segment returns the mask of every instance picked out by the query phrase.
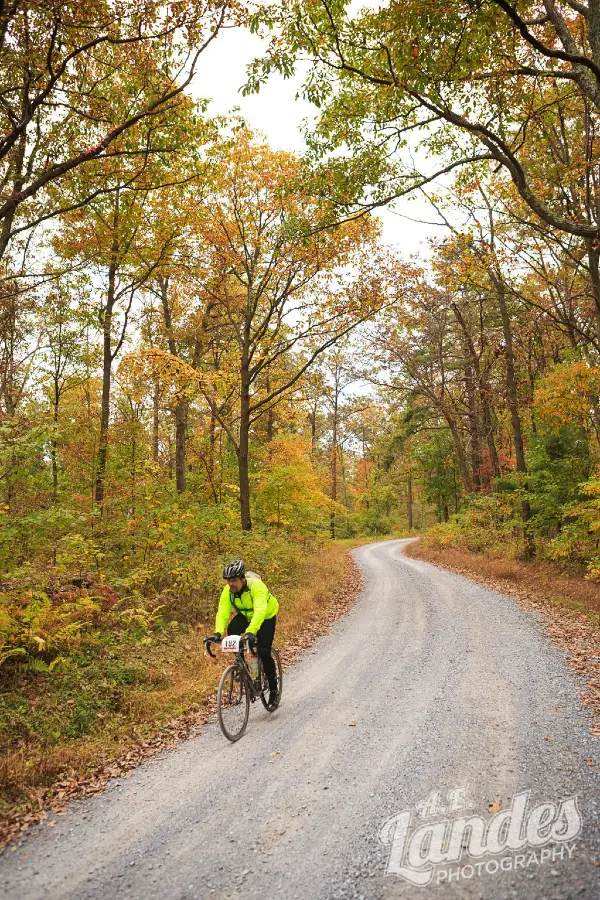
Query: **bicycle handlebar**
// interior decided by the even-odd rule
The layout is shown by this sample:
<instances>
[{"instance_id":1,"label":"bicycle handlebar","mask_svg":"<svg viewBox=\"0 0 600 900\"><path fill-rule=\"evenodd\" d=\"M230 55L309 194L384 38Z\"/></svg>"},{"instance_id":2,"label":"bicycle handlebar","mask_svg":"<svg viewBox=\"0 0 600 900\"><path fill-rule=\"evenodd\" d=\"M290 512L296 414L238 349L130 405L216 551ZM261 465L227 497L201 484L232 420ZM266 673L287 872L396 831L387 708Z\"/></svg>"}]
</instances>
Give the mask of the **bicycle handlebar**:
<instances>
[{"instance_id":1,"label":"bicycle handlebar","mask_svg":"<svg viewBox=\"0 0 600 900\"><path fill-rule=\"evenodd\" d=\"M216 655L212 652L211 648L211 644L214 642L209 638L205 638L203 642L204 644L205 652L214 659L216 659Z\"/></svg>"}]
</instances>

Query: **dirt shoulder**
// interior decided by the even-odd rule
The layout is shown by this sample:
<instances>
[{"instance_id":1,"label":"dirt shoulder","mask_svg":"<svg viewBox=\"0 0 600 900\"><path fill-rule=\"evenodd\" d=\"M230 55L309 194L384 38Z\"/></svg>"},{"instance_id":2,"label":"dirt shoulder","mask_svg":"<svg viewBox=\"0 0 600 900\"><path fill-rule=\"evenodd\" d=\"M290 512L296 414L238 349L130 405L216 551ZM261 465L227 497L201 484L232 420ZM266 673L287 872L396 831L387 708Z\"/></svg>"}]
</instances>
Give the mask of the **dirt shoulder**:
<instances>
[{"instance_id":1,"label":"dirt shoulder","mask_svg":"<svg viewBox=\"0 0 600 900\"><path fill-rule=\"evenodd\" d=\"M0 847L19 840L30 827L48 818L50 813L60 815L71 800L101 793L111 778L124 776L148 757L172 747L194 734L215 709L216 689L222 668L221 660L213 661L202 654L202 636L212 631L212 622L194 632L170 636L156 642L152 658L143 660L148 676L143 683L124 687L119 706L119 717L105 716L101 733L90 737L60 740L51 747L30 735L0 752L0 784L3 795L3 813L0 819ZM327 544L303 562L294 585L285 598L281 597L276 640L285 667L309 648L318 636L327 632L347 612L362 589L362 577L349 551L361 541ZM27 710L35 709L40 698L23 695Z\"/></svg>"},{"instance_id":2,"label":"dirt shoulder","mask_svg":"<svg viewBox=\"0 0 600 900\"><path fill-rule=\"evenodd\" d=\"M550 564L516 560L449 547L436 546L424 538L405 547L404 551L407 556L425 561L467 577L502 593L512 595L522 607L542 613L547 632L553 641L567 652L567 663L575 674L585 679L586 685L581 692L582 702L593 710L592 732L600 739L600 588L583 578L564 575Z\"/></svg>"}]
</instances>

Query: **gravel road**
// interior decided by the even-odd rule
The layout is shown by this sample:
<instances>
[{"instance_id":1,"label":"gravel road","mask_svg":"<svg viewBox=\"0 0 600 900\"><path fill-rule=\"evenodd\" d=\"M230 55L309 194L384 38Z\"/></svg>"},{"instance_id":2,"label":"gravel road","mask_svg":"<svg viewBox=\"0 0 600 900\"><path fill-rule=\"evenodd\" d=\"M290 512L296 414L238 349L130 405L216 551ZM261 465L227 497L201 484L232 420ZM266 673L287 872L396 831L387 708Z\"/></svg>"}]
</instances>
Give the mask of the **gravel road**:
<instances>
[{"instance_id":1,"label":"gravel road","mask_svg":"<svg viewBox=\"0 0 600 900\"><path fill-rule=\"evenodd\" d=\"M273 716L254 705L245 737L230 745L213 722L177 749L150 760L128 778L116 779L102 796L73 804L52 828L46 824L0 861L0 883L10 900L125 898L180 900L196 898L302 900L429 898L599 898L600 882L600 743L589 733L589 718L578 702L578 683L565 666L563 653L544 636L538 615L522 610L514 601L463 578L402 555L403 540L366 545L354 553L365 577L365 589L350 613L301 660L286 671L283 704ZM464 851L460 861L435 862L436 834L467 816L475 817L463 836ZM515 810L497 836L496 855L479 854L470 839L480 821L488 824L499 807ZM382 829L387 820L412 811L404 846L400 824ZM528 842L520 848L517 809L524 800ZM411 883L422 876L430 881L425 887Z\"/></svg>"}]
</instances>

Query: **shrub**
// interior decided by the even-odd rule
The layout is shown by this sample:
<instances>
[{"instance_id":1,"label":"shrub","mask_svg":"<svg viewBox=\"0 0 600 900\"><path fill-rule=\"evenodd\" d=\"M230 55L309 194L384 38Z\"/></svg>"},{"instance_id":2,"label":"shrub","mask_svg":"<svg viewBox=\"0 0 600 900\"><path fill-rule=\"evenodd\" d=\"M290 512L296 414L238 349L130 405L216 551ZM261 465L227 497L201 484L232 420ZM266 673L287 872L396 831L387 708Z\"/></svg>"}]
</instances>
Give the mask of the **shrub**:
<instances>
[{"instance_id":1,"label":"shrub","mask_svg":"<svg viewBox=\"0 0 600 900\"><path fill-rule=\"evenodd\" d=\"M580 485L580 490L583 500L565 508L562 518L561 532L549 545L549 554L551 558L563 563L577 563L586 567L591 577L600 581L600 476L596 476Z\"/></svg>"},{"instance_id":2,"label":"shrub","mask_svg":"<svg viewBox=\"0 0 600 900\"><path fill-rule=\"evenodd\" d=\"M486 550L500 550L512 556L519 556L522 545L522 526L518 510L518 493L508 494L492 494L475 498L469 498L463 510L453 516L450 521L433 527L429 533L432 542L441 546L453 545L475 552Z\"/></svg>"},{"instance_id":3,"label":"shrub","mask_svg":"<svg viewBox=\"0 0 600 900\"><path fill-rule=\"evenodd\" d=\"M24 661L32 671L48 671L65 662L65 657L77 650L80 645L83 632L91 626L101 606L88 595L80 595L54 603L44 591L16 589L2 592L0 599L2 606L0 617L0 664L13 660Z\"/></svg>"}]
</instances>

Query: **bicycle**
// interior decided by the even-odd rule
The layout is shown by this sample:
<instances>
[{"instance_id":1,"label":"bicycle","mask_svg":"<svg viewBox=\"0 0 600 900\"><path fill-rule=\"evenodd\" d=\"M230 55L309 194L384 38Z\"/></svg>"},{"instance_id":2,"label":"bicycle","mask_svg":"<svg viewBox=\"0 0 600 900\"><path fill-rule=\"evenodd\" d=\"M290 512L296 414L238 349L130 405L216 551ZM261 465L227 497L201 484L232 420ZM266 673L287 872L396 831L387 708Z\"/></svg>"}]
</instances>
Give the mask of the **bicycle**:
<instances>
[{"instance_id":1,"label":"bicycle","mask_svg":"<svg viewBox=\"0 0 600 900\"><path fill-rule=\"evenodd\" d=\"M276 665L278 689L277 705L270 708L268 703L269 687L260 656L256 678L252 677L245 655L248 650L247 641L236 635L226 636L220 643L222 651L236 654L233 663L229 664L223 672L219 683L217 695L217 716L221 730L227 739L234 743L242 737L246 729L249 717L250 704L255 702L260 697L262 704L268 712L274 712L280 703L282 688L282 670L280 657L277 649L273 648L271 652ZM204 638L205 651L216 660L216 655L211 651L211 638Z\"/></svg>"}]
</instances>

